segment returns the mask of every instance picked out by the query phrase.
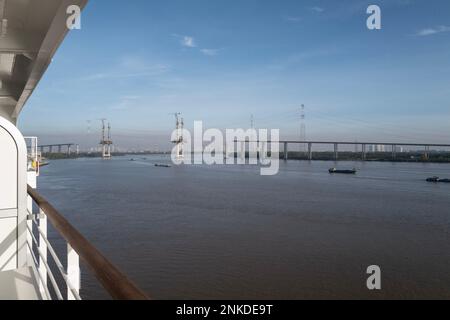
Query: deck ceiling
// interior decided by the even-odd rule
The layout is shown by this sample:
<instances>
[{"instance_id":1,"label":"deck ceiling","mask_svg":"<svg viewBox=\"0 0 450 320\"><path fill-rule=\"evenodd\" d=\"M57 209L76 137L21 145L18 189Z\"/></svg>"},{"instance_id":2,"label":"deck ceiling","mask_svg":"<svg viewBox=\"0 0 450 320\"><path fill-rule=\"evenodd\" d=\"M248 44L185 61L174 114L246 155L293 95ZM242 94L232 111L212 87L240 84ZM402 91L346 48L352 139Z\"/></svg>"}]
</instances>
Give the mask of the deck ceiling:
<instances>
[{"instance_id":1,"label":"deck ceiling","mask_svg":"<svg viewBox=\"0 0 450 320\"><path fill-rule=\"evenodd\" d=\"M15 123L20 112L50 63L53 56L68 31L66 25L67 15L66 11L68 6L75 4L83 8L88 0L0 0L0 114Z\"/></svg>"}]
</instances>

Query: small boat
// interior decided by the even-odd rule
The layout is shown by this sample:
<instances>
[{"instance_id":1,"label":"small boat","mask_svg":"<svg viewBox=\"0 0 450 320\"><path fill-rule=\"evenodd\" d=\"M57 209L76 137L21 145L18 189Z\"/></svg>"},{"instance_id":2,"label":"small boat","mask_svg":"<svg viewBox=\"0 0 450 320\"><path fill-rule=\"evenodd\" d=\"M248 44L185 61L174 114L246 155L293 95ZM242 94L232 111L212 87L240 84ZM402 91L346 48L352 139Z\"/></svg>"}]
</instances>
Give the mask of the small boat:
<instances>
[{"instance_id":1,"label":"small boat","mask_svg":"<svg viewBox=\"0 0 450 320\"><path fill-rule=\"evenodd\" d=\"M133 158L132 158L128 161L137 161Z\"/></svg>"},{"instance_id":2,"label":"small boat","mask_svg":"<svg viewBox=\"0 0 450 320\"><path fill-rule=\"evenodd\" d=\"M46 161L43 161L39 163L39 167L41 167L49 165L50 163Z\"/></svg>"},{"instance_id":3,"label":"small boat","mask_svg":"<svg viewBox=\"0 0 450 320\"><path fill-rule=\"evenodd\" d=\"M346 170L342 170L335 168L330 168L329 171L330 175L332 173L351 174L355 174L357 171L356 169Z\"/></svg>"},{"instance_id":4,"label":"small boat","mask_svg":"<svg viewBox=\"0 0 450 320\"><path fill-rule=\"evenodd\" d=\"M155 167L161 167L170 168L171 166L167 164L155 164Z\"/></svg>"},{"instance_id":5,"label":"small boat","mask_svg":"<svg viewBox=\"0 0 450 320\"><path fill-rule=\"evenodd\" d=\"M425 181L430 182L439 183L437 182L444 183L450 183L450 179L440 179L439 177L435 176L433 177L425 179L427 180Z\"/></svg>"}]
</instances>

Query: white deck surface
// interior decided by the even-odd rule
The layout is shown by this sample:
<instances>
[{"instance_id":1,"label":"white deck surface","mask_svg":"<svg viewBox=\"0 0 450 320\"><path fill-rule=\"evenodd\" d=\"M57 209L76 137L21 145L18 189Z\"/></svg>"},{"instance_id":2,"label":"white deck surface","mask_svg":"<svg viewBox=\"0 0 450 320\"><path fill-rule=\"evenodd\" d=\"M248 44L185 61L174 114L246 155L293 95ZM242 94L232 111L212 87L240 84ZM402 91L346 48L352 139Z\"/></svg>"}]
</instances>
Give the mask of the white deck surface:
<instances>
[{"instance_id":1,"label":"white deck surface","mask_svg":"<svg viewBox=\"0 0 450 320\"><path fill-rule=\"evenodd\" d=\"M31 267L27 267L11 271L0 272L0 300L37 300L42 298L39 292L38 286Z\"/></svg>"}]
</instances>

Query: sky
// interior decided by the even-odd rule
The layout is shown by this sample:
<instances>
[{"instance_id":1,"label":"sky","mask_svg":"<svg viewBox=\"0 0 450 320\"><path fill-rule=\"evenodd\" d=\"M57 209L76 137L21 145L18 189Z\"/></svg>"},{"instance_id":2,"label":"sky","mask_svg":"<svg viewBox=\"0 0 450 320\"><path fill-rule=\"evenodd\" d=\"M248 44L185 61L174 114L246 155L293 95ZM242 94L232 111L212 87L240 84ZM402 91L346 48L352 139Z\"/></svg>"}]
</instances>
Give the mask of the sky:
<instances>
[{"instance_id":1,"label":"sky","mask_svg":"<svg viewBox=\"0 0 450 320\"><path fill-rule=\"evenodd\" d=\"M298 138L300 134L300 105L305 104L306 138L318 140L338 139L352 141L375 140L402 142L448 143L450 139L450 0L399 0L373 1L357 0L295 0L136 0L130 1L90 0L81 16L81 30L72 30L56 53L52 63L19 118L19 127L28 135L37 135L42 143L75 142L84 148L96 146L100 138L101 117L111 121L113 141L121 148L155 149L169 146L170 134L175 125L173 113L182 112L187 129L192 128L194 120L200 120L209 128L249 128L252 114L256 128L280 129L281 138ZM381 7L381 30L368 30L366 9L371 3Z\"/></svg>"}]
</instances>

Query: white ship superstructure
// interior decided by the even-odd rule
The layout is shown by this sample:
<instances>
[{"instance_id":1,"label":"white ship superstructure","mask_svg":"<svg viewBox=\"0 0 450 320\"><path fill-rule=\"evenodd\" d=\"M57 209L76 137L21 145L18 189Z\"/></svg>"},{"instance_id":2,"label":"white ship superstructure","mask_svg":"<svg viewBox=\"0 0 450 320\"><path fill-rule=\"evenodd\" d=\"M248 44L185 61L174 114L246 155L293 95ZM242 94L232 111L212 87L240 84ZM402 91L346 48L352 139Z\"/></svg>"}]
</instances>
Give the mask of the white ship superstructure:
<instances>
[{"instance_id":1,"label":"white ship superstructure","mask_svg":"<svg viewBox=\"0 0 450 320\"><path fill-rule=\"evenodd\" d=\"M37 138L28 138L28 145L22 134L16 126L17 120L28 99L51 62L53 56L69 30L67 24L69 6L76 6L83 10L88 0L0 0L0 299L80 299L80 274L79 259L83 260L112 297L120 299L146 299L145 295L135 286L94 247L56 210L37 191L37 177L39 173L39 160ZM63 265L47 238L47 221L49 221L67 242L67 264ZM39 209L33 212L33 201ZM57 268L50 268L50 261L55 264ZM64 281L57 281L57 273Z\"/></svg>"}]
</instances>

